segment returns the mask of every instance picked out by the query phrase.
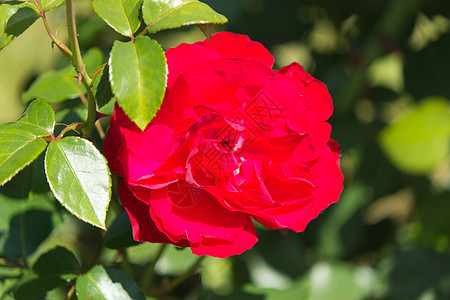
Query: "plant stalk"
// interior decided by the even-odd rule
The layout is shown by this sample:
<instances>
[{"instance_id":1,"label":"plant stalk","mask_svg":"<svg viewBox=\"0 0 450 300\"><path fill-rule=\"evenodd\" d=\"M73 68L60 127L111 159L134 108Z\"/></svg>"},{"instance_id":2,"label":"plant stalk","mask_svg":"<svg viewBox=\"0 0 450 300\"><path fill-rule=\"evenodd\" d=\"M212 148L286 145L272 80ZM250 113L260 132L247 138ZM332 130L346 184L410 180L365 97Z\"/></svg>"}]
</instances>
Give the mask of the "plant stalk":
<instances>
[{"instance_id":1,"label":"plant stalk","mask_svg":"<svg viewBox=\"0 0 450 300\"><path fill-rule=\"evenodd\" d=\"M86 122L86 128L83 132L85 136L90 140L92 136L92 132L96 118L96 107L95 98L92 91L91 86L92 81L89 75L87 74L85 66L82 59L76 28L75 12L74 9L73 0L65 0L66 8L66 15L68 28L68 32L71 50L72 50L72 63L78 75L79 82L85 86L87 92L88 108L88 114Z\"/></svg>"}]
</instances>

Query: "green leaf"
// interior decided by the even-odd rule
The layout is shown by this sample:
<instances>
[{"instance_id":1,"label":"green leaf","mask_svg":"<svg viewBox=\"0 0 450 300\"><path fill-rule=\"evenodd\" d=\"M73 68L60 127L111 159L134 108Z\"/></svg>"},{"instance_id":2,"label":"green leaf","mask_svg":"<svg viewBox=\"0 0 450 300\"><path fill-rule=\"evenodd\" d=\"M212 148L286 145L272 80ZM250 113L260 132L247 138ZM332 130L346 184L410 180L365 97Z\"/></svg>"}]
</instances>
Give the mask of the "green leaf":
<instances>
[{"instance_id":1,"label":"green leaf","mask_svg":"<svg viewBox=\"0 0 450 300\"><path fill-rule=\"evenodd\" d=\"M248 285L244 287L244 291L252 294L261 295L265 295L265 300L289 300L293 299L300 300L306 300L310 299L309 296L309 289L306 283L300 281L296 283L288 289L284 290L271 289L267 288L260 288L252 285Z\"/></svg>"},{"instance_id":2,"label":"green leaf","mask_svg":"<svg viewBox=\"0 0 450 300\"><path fill-rule=\"evenodd\" d=\"M113 282L118 283L120 283L130 297L134 300L143 300L147 299L144 295L141 290L138 286L135 281L134 281L119 269L107 267L105 269L107 273Z\"/></svg>"},{"instance_id":3,"label":"green leaf","mask_svg":"<svg viewBox=\"0 0 450 300\"><path fill-rule=\"evenodd\" d=\"M24 168L37 158L45 149L48 144L41 137L52 135L55 124L55 115L53 110L44 100L36 100L31 103L27 109L24 116L18 122L0 125L0 134L2 137L0 141L0 185L4 184L12 178L18 172Z\"/></svg>"},{"instance_id":4,"label":"green leaf","mask_svg":"<svg viewBox=\"0 0 450 300\"><path fill-rule=\"evenodd\" d=\"M12 40L21 34L39 18L39 13L36 7L28 3L12 2L8 2L10 3L5 3L0 6L0 50L10 43Z\"/></svg>"},{"instance_id":5,"label":"green leaf","mask_svg":"<svg viewBox=\"0 0 450 300\"><path fill-rule=\"evenodd\" d=\"M111 194L111 184L110 173L107 165L106 160L92 143L85 139L74 137L69 137L59 140L55 140L51 142L48 148L45 159L45 168L48 182L53 193L57 199L63 206L80 219L95 226L105 229L105 222L106 214Z\"/></svg>"},{"instance_id":6,"label":"green leaf","mask_svg":"<svg viewBox=\"0 0 450 300\"><path fill-rule=\"evenodd\" d=\"M37 274L45 276L50 275L54 275L73 274L79 272L80 268L79 264L74 254L65 248L60 246L58 246L39 257L37 261L33 266L33 271Z\"/></svg>"},{"instance_id":7,"label":"green leaf","mask_svg":"<svg viewBox=\"0 0 450 300\"><path fill-rule=\"evenodd\" d=\"M14 299L17 300L43 299L41 297L45 295L47 291L51 290L66 283L66 281L62 279L55 275L50 275L52 276L35 277L25 282L16 289L14 293Z\"/></svg>"},{"instance_id":8,"label":"green leaf","mask_svg":"<svg viewBox=\"0 0 450 300\"><path fill-rule=\"evenodd\" d=\"M85 89L83 85L80 86L78 80L71 76L77 76L76 72L71 65L69 65L57 71L53 70L44 73L37 78L28 89L22 95L22 101L27 102L36 98L44 99L48 102L60 102L69 99L74 99L85 93ZM96 48L91 48L83 57L83 61L86 66L86 71L89 73L97 69L101 64L103 59L103 55L100 49Z\"/></svg>"},{"instance_id":9,"label":"green leaf","mask_svg":"<svg viewBox=\"0 0 450 300\"><path fill-rule=\"evenodd\" d=\"M11 124L7 124L0 126L0 136L2 137L0 140L0 185L2 185L9 181L12 177L36 159L46 148L47 144L43 139L38 137L34 133L27 130L28 125L25 124L21 127L19 123L13 123Z\"/></svg>"},{"instance_id":10,"label":"green leaf","mask_svg":"<svg viewBox=\"0 0 450 300\"><path fill-rule=\"evenodd\" d=\"M10 220L10 226L9 224L10 231L4 245L4 254L9 257L16 258L28 256L34 252L38 247L48 236L53 229L53 224L51 218L51 213L47 211L32 209L16 215Z\"/></svg>"},{"instance_id":11,"label":"green leaf","mask_svg":"<svg viewBox=\"0 0 450 300\"><path fill-rule=\"evenodd\" d=\"M222 24L227 22L227 18L224 16L217 13L207 5L197 0L144 0L142 10L144 20L148 26L149 33L154 33L162 30L176 28L183 26L197 24Z\"/></svg>"},{"instance_id":12,"label":"green leaf","mask_svg":"<svg viewBox=\"0 0 450 300\"><path fill-rule=\"evenodd\" d=\"M106 65L94 82L94 86L93 88L97 102L99 108L100 108L107 104L113 97L113 95L109 78L109 65Z\"/></svg>"},{"instance_id":13,"label":"green leaf","mask_svg":"<svg viewBox=\"0 0 450 300\"><path fill-rule=\"evenodd\" d=\"M413 174L426 174L431 171L448 157L450 153L450 117L449 102L447 99L438 97L430 97L423 100L415 107L405 114L402 119L386 127L380 132L379 141L382 148L395 166L405 172Z\"/></svg>"},{"instance_id":14,"label":"green leaf","mask_svg":"<svg viewBox=\"0 0 450 300\"><path fill-rule=\"evenodd\" d=\"M367 266L353 267L353 265L346 263L337 263L317 262L311 269L305 281L309 286L309 295L308 300L315 300L330 299L337 300L360 299L366 299L367 294L370 294L376 282L376 278L374 270Z\"/></svg>"},{"instance_id":15,"label":"green leaf","mask_svg":"<svg viewBox=\"0 0 450 300\"><path fill-rule=\"evenodd\" d=\"M98 299L103 299L108 300L119 299L123 300L128 299L132 299L120 282L114 283L108 274L102 266L98 265L95 266L87 273L78 277L76 284L76 293L79 300Z\"/></svg>"},{"instance_id":16,"label":"green leaf","mask_svg":"<svg viewBox=\"0 0 450 300\"><path fill-rule=\"evenodd\" d=\"M62 4L66 0L41 0L41 6L43 10L47 12L48 11Z\"/></svg>"},{"instance_id":17,"label":"green leaf","mask_svg":"<svg viewBox=\"0 0 450 300\"><path fill-rule=\"evenodd\" d=\"M118 215L106 232L104 239L104 243L105 247L113 249L122 249L131 246L139 244L138 242L133 239L132 234L132 229L130 221L127 213L124 211Z\"/></svg>"},{"instance_id":18,"label":"green leaf","mask_svg":"<svg viewBox=\"0 0 450 300\"><path fill-rule=\"evenodd\" d=\"M123 35L131 37L135 31L139 28L140 24L139 15L139 11L142 4L142 0L92 0L92 5L96 13L109 25L118 32Z\"/></svg>"},{"instance_id":19,"label":"green leaf","mask_svg":"<svg viewBox=\"0 0 450 300\"><path fill-rule=\"evenodd\" d=\"M45 100L37 99L30 103L26 110L25 115L17 122L22 122L32 124L37 126L47 132L47 136L53 133L55 125L55 113L50 105L47 104Z\"/></svg>"},{"instance_id":20,"label":"green leaf","mask_svg":"<svg viewBox=\"0 0 450 300\"><path fill-rule=\"evenodd\" d=\"M159 44L148 37L138 37L132 42L125 42L116 41L111 52L110 61L110 73L112 89L116 97L119 104L124 111L137 126L143 130L152 119L160 107L164 96L167 79L167 67L164 53Z\"/></svg>"}]
</instances>

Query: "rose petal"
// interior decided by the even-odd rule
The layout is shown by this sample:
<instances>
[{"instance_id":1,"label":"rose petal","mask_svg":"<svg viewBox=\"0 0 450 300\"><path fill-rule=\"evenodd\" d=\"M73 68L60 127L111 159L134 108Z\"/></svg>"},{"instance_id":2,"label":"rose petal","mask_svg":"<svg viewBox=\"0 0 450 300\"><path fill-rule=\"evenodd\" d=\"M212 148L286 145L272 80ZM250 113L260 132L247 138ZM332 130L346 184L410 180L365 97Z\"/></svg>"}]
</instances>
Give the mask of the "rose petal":
<instances>
[{"instance_id":1,"label":"rose petal","mask_svg":"<svg viewBox=\"0 0 450 300\"><path fill-rule=\"evenodd\" d=\"M124 176L131 181L137 181L144 178L151 177L156 169L163 165L170 156L179 148L180 140L172 138L173 130L163 124L154 124L156 125L149 126L143 133L136 137L132 141L127 144L127 152L123 155L119 155L118 159L126 168Z\"/></svg>"},{"instance_id":2,"label":"rose petal","mask_svg":"<svg viewBox=\"0 0 450 300\"><path fill-rule=\"evenodd\" d=\"M197 244L191 243L192 252L197 255L208 255L220 258L225 258L234 255L240 255L245 251L253 247L258 240L255 229L253 223L249 217L244 229L237 239L231 242L225 240L210 238L204 238L201 242Z\"/></svg>"},{"instance_id":3,"label":"rose petal","mask_svg":"<svg viewBox=\"0 0 450 300\"><path fill-rule=\"evenodd\" d=\"M274 63L274 58L266 48L261 43L257 42L251 41L249 37L245 35L236 34L228 32L218 32L210 37L209 41L205 40L198 43L214 50L222 57L239 58L248 58L255 59L265 64L271 69Z\"/></svg>"},{"instance_id":4,"label":"rose petal","mask_svg":"<svg viewBox=\"0 0 450 300\"><path fill-rule=\"evenodd\" d=\"M256 212L254 219L269 228L275 229L288 228L298 232L303 231L309 222L320 214L329 205L338 201L343 188L343 176L338 166L335 161L333 154L329 148L325 147L317 161L310 166L311 170L317 190L313 197L301 202L287 202L282 206L278 208L268 209L264 211Z\"/></svg>"},{"instance_id":5,"label":"rose petal","mask_svg":"<svg viewBox=\"0 0 450 300\"><path fill-rule=\"evenodd\" d=\"M110 126L105 141L103 149L103 155L107 158L110 169L120 175L124 175L124 171L121 162L117 159L120 153L128 151L126 147L128 141L132 140L141 133L141 130L128 118L116 102L114 110L114 113L111 119Z\"/></svg>"},{"instance_id":6,"label":"rose petal","mask_svg":"<svg viewBox=\"0 0 450 300\"><path fill-rule=\"evenodd\" d=\"M216 59L220 57L220 56L217 52L201 43L189 44L183 43L174 48L170 48L166 51L165 55L167 60L168 69L168 82L167 86L170 89L178 78L178 77L191 69L195 66L203 62Z\"/></svg>"},{"instance_id":7,"label":"rose petal","mask_svg":"<svg viewBox=\"0 0 450 300\"><path fill-rule=\"evenodd\" d=\"M133 237L136 241L142 242L146 241L156 243L173 243L173 242L168 239L167 236L159 231L150 217L149 206L140 201L138 201L128 189L125 183L122 180L119 184L119 194L120 200L127 212L129 216L132 227ZM177 243L174 243L179 246L188 247L189 243L185 240L181 240Z\"/></svg>"},{"instance_id":8,"label":"rose petal","mask_svg":"<svg viewBox=\"0 0 450 300\"><path fill-rule=\"evenodd\" d=\"M295 80L299 87L302 95L311 103L314 115L314 119L318 121L327 121L332 114L333 110L333 106L332 99L327 89L326 85L314 78L304 70L302 66L297 63L291 63L293 64L284 67L279 70L279 73L284 74Z\"/></svg>"},{"instance_id":9,"label":"rose petal","mask_svg":"<svg viewBox=\"0 0 450 300\"><path fill-rule=\"evenodd\" d=\"M151 205L150 212L151 216L159 230L165 233L173 241L177 241L181 239L187 239L191 243L199 243L205 238L214 238L232 241L236 240L242 232L250 217L244 214L236 212L231 212L222 207L215 198L205 191L192 186L184 182L177 182L163 189L155 190L151 192L151 197L150 201Z\"/></svg>"}]
</instances>

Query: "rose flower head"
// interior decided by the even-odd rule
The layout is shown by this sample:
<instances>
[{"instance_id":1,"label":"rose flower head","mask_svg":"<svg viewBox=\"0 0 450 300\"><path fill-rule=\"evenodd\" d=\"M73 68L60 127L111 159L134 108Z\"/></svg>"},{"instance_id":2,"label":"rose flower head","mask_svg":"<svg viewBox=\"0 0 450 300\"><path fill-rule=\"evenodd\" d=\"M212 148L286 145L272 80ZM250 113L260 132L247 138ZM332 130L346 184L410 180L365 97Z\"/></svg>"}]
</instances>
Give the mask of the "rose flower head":
<instances>
[{"instance_id":1,"label":"rose flower head","mask_svg":"<svg viewBox=\"0 0 450 300\"><path fill-rule=\"evenodd\" d=\"M120 175L119 197L129 216L132 226L134 239L141 242L168 243L191 248L194 254L226 257L239 254L251 248L257 241L253 219L271 229L288 228L296 232L302 232L307 224L331 204L337 202L343 187L343 177L339 167L339 144L330 138L331 126L327 122L333 111L332 100L325 85L311 76L296 62L277 71L272 69L274 58L261 44L250 40L247 36L224 32L220 32L203 41L192 44L182 44L166 52L168 67L168 84L162 106L152 121L143 132L128 118L117 104L111 122L103 150L112 171Z\"/></svg>"}]
</instances>

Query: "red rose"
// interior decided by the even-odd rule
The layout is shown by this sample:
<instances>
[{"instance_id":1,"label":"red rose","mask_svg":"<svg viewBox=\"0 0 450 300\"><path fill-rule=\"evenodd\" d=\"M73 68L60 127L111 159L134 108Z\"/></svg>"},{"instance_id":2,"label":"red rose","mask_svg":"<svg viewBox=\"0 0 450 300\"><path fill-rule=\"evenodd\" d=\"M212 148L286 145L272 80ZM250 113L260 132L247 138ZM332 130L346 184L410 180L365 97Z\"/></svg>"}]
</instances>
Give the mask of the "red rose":
<instances>
[{"instance_id":1,"label":"red rose","mask_svg":"<svg viewBox=\"0 0 450 300\"><path fill-rule=\"evenodd\" d=\"M261 44L251 41L247 36L221 32L204 41L193 44L182 44L166 52L169 71L168 85L162 107L143 133L117 105L104 146L104 152L112 170L122 177L119 189L121 201L128 213L132 224L134 238L139 241L170 243L191 248L194 254L221 257L240 254L254 245L257 239L252 219L271 229L289 228L297 232L303 231L308 223L319 215L322 210L338 200L343 187L343 178L339 166L339 145L330 139L331 125L325 121L332 115L332 100L325 85L312 77L296 62L277 71L272 70L274 59Z\"/></svg>"}]
</instances>

